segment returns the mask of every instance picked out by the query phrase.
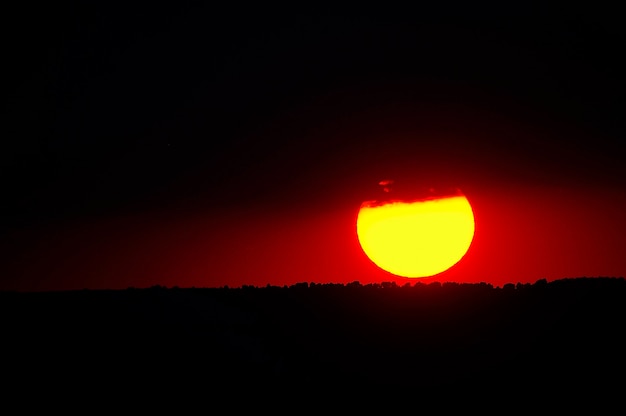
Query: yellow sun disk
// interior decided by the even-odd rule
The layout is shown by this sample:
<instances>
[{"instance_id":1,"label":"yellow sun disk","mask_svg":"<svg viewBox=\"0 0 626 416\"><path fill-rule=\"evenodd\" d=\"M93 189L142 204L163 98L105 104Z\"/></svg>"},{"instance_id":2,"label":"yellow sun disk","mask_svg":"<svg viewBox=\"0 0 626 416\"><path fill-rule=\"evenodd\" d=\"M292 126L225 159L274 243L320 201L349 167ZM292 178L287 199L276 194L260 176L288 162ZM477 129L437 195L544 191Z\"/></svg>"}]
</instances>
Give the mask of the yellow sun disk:
<instances>
[{"instance_id":1,"label":"yellow sun disk","mask_svg":"<svg viewBox=\"0 0 626 416\"><path fill-rule=\"evenodd\" d=\"M359 211L357 222L357 235L363 251L379 267L395 275L406 277L427 277L443 272L458 262L468 250L474 235L474 218L472 209L467 199L463 195L437 199L412 202L391 202L381 205L369 206L365 204Z\"/></svg>"}]
</instances>

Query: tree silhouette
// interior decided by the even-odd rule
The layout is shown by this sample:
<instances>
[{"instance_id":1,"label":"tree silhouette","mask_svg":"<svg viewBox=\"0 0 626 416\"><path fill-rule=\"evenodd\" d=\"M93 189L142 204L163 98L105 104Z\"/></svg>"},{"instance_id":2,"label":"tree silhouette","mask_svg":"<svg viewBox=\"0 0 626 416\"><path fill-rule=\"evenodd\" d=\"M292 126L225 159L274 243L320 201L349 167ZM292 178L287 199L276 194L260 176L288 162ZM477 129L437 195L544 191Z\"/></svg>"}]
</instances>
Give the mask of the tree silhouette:
<instances>
[{"instance_id":1,"label":"tree silhouette","mask_svg":"<svg viewBox=\"0 0 626 416\"><path fill-rule=\"evenodd\" d=\"M363 284L355 280L347 284L299 283L284 287L277 286L228 288L167 288L157 285L144 289L42 293L0 292L0 312L6 377L21 377L24 373L37 377L55 372L71 375L87 384L103 373L117 378L117 383L171 383L196 373L224 383L259 383L266 386L320 385L336 386L357 385L459 390L524 388L528 380L546 390L556 385L593 390L625 385L620 379L626 369L625 346L621 330L626 319L626 283L623 277L561 279L549 282L544 278L532 284L511 283L499 288L486 283L419 283L400 285L388 282ZM55 382L47 377L49 387Z\"/></svg>"}]
</instances>

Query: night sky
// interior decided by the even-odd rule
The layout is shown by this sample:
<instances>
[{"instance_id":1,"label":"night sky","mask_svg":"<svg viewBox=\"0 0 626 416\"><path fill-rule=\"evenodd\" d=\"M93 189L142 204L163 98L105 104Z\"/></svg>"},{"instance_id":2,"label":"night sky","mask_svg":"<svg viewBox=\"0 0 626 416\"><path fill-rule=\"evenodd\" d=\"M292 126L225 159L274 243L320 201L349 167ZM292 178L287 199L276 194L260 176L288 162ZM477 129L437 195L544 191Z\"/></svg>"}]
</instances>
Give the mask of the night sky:
<instances>
[{"instance_id":1,"label":"night sky","mask_svg":"<svg viewBox=\"0 0 626 416\"><path fill-rule=\"evenodd\" d=\"M533 7L523 3L418 5L411 8L337 9L204 4L91 2L16 5L4 18L5 120L2 124L0 240L0 289L31 291L162 286L199 287L289 285L299 282L416 282L381 271L362 253L355 234L355 219L361 202L377 196L379 180L392 179L408 188L459 187L475 209L476 235L466 257L446 272L420 281L490 282L494 285L569 277L626 276L626 152L622 145L626 132L626 64L622 57L626 44L626 30L619 13L606 9Z\"/></svg>"}]
</instances>

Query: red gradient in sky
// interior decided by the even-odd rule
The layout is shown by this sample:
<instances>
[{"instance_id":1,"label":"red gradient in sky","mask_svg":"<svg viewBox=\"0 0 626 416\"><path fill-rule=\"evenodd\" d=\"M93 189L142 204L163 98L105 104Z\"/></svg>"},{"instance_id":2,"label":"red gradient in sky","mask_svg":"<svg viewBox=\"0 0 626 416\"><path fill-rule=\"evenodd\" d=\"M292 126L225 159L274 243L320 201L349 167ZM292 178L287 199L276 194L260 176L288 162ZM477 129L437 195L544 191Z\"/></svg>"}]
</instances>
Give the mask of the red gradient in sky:
<instances>
[{"instance_id":1,"label":"red gradient in sky","mask_svg":"<svg viewBox=\"0 0 626 416\"><path fill-rule=\"evenodd\" d=\"M626 260L622 251L626 244L626 194L623 189L623 168L602 147L602 138L566 120L543 120L537 111L499 99L471 101L468 97L451 102L403 100L394 86L373 91L365 104L357 91L341 91L319 97L256 125L242 142L255 145L245 151L260 154L254 165L220 166L220 181L202 181L203 176L179 179L181 188L193 190L178 201L176 193L136 208L105 215L90 215L12 229L3 241L2 283L5 289L36 290L162 286L197 287L288 285L300 282L334 283L394 281L398 283L416 282L379 270L362 252L356 233L356 218L361 202L371 199L381 180L392 179L399 183L423 184L427 188L440 183L461 189L471 203L476 221L473 243L461 261L443 273L419 281L487 282L495 285L582 276L626 276ZM502 103L497 110L492 101Z\"/></svg>"},{"instance_id":2,"label":"red gradient in sky","mask_svg":"<svg viewBox=\"0 0 626 416\"><path fill-rule=\"evenodd\" d=\"M143 20L145 9L88 7L71 13L56 6L35 15L28 6L13 15L14 33L27 33L7 51L14 67L0 171L3 201L0 212L0 289L37 290L162 286L199 287L286 285L302 282L487 282L495 285L569 277L626 275L626 182L623 105L625 64L615 52L624 48L623 24L605 10L542 11L526 8L483 9L431 5L409 13L377 8L374 14L318 15L310 11L244 15L238 7L218 15L212 6L150 8L154 16ZM475 235L469 250L457 264L439 275L412 281L378 269L360 249L355 226L359 208L385 178L426 187L457 187L467 196L475 215Z\"/></svg>"},{"instance_id":3,"label":"red gradient in sky","mask_svg":"<svg viewBox=\"0 0 626 416\"><path fill-rule=\"evenodd\" d=\"M3 248L11 254L2 264L2 274L14 278L3 281L6 290L117 289L156 286L200 287L289 285L301 282L334 283L395 281L399 284L436 281L487 282L494 285L581 276L625 276L626 260L622 253L626 243L625 223L626 199L621 191L606 189L566 189L546 187L529 188L469 190L465 193L474 208L476 228L474 240L464 258L450 269L436 276L418 279L399 278L378 268L361 252L354 225L359 207L339 203L286 213L278 208L274 211L255 211L253 207L245 210L190 216L137 215L55 227L14 237L12 246Z\"/></svg>"},{"instance_id":4,"label":"red gradient in sky","mask_svg":"<svg viewBox=\"0 0 626 416\"><path fill-rule=\"evenodd\" d=\"M301 282L334 283L395 281L399 284L436 281L485 282L495 285L584 276L626 276L626 257L622 254L626 243L626 199L619 165L604 162L602 153L565 145L574 128L541 128L482 110L464 108L431 108L407 106L385 110L368 108L358 117L353 115L314 124L304 109L277 128L278 122L268 122L257 139L280 133L289 136L306 124L306 146L295 147L281 156L294 175L277 181L277 173L266 170L275 160L266 160L259 171L241 172L242 180L224 183L217 195L177 202L108 215L95 215L11 229L2 241L2 289L29 290L94 289L161 286L198 287L289 285ZM441 182L459 188L468 199L474 212L475 230L473 242L462 260L441 274L416 280L397 277L378 268L363 253L356 234L356 218L362 201L370 200L384 178L430 185ZM195 182L199 194L215 185Z\"/></svg>"}]
</instances>

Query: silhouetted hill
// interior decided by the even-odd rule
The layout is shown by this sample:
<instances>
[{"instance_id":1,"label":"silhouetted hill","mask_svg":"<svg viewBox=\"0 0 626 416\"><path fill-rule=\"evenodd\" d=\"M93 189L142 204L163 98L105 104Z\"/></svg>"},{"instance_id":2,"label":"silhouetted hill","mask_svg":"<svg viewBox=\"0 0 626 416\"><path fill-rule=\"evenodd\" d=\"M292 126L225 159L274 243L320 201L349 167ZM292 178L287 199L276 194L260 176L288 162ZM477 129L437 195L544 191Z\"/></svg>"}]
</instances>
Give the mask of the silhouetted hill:
<instances>
[{"instance_id":1,"label":"silhouetted hill","mask_svg":"<svg viewBox=\"0 0 626 416\"><path fill-rule=\"evenodd\" d=\"M563 389L573 394L607 393L623 390L626 365L624 332L626 319L626 279L609 277L567 279L494 287L488 284L418 283L401 287L389 282L375 285L302 283L287 287L195 288L160 288L29 293L0 292L4 374L15 388L44 389L62 382L76 390L113 378L118 389L141 385L161 389L184 385L215 391L214 387L336 390L351 387L407 389L414 391L461 390L494 394L510 391L541 392Z\"/></svg>"}]
</instances>

